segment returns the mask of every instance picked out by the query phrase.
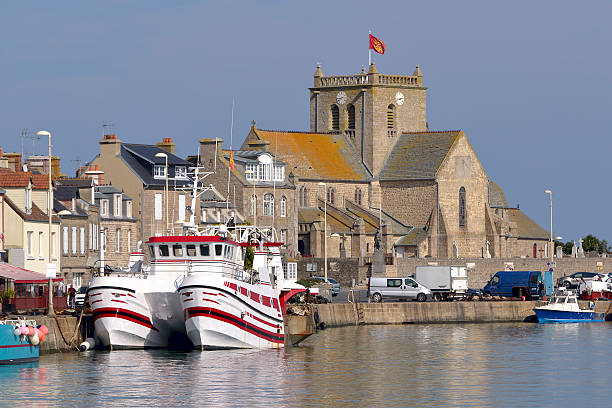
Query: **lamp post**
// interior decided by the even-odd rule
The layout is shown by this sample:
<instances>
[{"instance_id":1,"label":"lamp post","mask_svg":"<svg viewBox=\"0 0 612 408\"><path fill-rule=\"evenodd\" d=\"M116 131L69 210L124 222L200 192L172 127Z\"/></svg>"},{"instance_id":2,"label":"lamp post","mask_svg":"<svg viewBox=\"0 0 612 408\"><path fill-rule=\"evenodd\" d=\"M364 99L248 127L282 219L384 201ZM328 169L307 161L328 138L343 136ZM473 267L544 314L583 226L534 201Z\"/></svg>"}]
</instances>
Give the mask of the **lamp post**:
<instances>
[{"instance_id":1,"label":"lamp post","mask_svg":"<svg viewBox=\"0 0 612 408\"><path fill-rule=\"evenodd\" d=\"M245 174L250 174L252 175L252 179L251 179L253 187L253 195L251 198L251 202L253 209L253 226L256 227L256 223L257 209L256 211L257 206L255 194L255 180L257 172L253 170L247 170L246 169Z\"/></svg>"},{"instance_id":2,"label":"lamp post","mask_svg":"<svg viewBox=\"0 0 612 408\"><path fill-rule=\"evenodd\" d=\"M165 208L166 228L166 233L169 233L170 229L169 227L168 210L168 155L165 153L160 152L160 153L155 154L155 157L161 157L165 158Z\"/></svg>"},{"instance_id":3,"label":"lamp post","mask_svg":"<svg viewBox=\"0 0 612 408\"><path fill-rule=\"evenodd\" d=\"M48 265L52 265L52 248L53 244L52 235L52 213L53 193L52 186L51 163L52 158L51 153L51 133L48 131L42 130L37 132L38 136L48 136L48 154L49 158L48 179L48 228L49 239L48 244ZM48 315L55 315L53 304L53 278L51 275L49 278L48 303Z\"/></svg>"},{"instance_id":4,"label":"lamp post","mask_svg":"<svg viewBox=\"0 0 612 408\"><path fill-rule=\"evenodd\" d=\"M554 246L553 239L553 228L552 207L552 191L550 190L545 190L545 194L549 194L550 202L550 259L551 265L552 267L553 259Z\"/></svg>"},{"instance_id":5,"label":"lamp post","mask_svg":"<svg viewBox=\"0 0 612 408\"><path fill-rule=\"evenodd\" d=\"M324 187L324 244L324 274L325 282L327 283L328 276L327 253L327 208L326 210L327 204L327 192L326 183L320 182L317 184Z\"/></svg>"}]
</instances>

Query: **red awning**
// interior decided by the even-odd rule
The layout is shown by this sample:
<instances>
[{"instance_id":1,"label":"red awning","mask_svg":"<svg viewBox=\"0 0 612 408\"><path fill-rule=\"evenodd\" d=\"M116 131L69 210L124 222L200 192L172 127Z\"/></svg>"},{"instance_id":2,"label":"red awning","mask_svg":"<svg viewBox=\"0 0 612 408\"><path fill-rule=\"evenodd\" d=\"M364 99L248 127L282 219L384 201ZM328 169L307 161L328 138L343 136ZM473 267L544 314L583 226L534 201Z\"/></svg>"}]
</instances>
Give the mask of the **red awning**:
<instances>
[{"instance_id":1,"label":"red awning","mask_svg":"<svg viewBox=\"0 0 612 408\"><path fill-rule=\"evenodd\" d=\"M44 274L20 268L0 261L0 277L10 279L15 281L15 283L39 283L41 284L48 283L48 279ZM53 279L54 282L60 282L64 279L58 277Z\"/></svg>"}]
</instances>

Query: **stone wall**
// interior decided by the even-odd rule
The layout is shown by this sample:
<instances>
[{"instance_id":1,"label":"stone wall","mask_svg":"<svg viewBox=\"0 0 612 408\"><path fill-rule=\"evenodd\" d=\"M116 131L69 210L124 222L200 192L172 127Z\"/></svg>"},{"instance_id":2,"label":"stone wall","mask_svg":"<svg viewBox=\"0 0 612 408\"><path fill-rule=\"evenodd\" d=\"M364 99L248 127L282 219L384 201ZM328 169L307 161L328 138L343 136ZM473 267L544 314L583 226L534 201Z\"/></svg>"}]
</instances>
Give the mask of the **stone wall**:
<instances>
[{"instance_id":1,"label":"stone wall","mask_svg":"<svg viewBox=\"0 0 612 408\"><path fill-rule=\"evenodd\" d=\"M353 278L356 285L367 277L367 268L359 267L359 263L357 258L328 258L328 277L332 278L338 281L343 288L350 288L353 283ZM302 258L298 263L298 280L307 278L313 276L324 276L324 258ZM307 268L312 269L314 264L316 270L307 270Z\"/></svg>"},{"instance_id":2,"label":"stone wall","mask_svg":"<svg viewBox=\"0 0 612 408\"><path fill-rule=\"evenodd\" d=\"M465 266L470 263L475 265L468 272L468 287L477 289L484 287L490 278L495 272L505 270L506 264L511 264L514 270L538 270L543 271L548 270L547 264L550 260L544 259L522 258L493 258L489 259L477 258L444 259L436 258L428 258L424 259L412 258L394 258L396 276L406 276L415 273L415 266L426 266L431 264ZM560 277L581 271L598 272L598 262L603 269L601 273L612 273L612 258L564 258L560 259L555 259L557 266L553 270L553 274L555 281Z\"/></svg>"}]
</instances>

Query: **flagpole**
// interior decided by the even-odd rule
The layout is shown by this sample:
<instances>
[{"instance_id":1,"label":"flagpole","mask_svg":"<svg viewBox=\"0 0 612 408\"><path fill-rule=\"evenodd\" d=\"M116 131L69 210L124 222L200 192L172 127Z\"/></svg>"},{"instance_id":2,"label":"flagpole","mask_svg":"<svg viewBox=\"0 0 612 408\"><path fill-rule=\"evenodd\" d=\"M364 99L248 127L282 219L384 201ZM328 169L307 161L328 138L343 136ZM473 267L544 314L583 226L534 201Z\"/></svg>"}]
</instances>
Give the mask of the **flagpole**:
<instances>
[{"instance_id":1,"label":"flagpole","mask_svg":"<svg viewBox=\"0 0 612 408\"><path fill-rule=\"evenodd\" d=\"M368 68L371 64L371 53L370 42L370 38L368 38ZM369 30L369 35L371 35L371 30Z\"/></svg>"},{"instance_id":2,"label":"flagpole","mask_svg":"<svg viewBox=\"0 0 612 408\"><path fill-rule=\"evenodd\" d=\"M232 101L231 123L230 132L230 166L228 166L228 182L227 186L226 207L226 211L229 211L229 205L230 185L231 169L233 157L233 134L234 114L235 102L235 98L233 98Z\"/></svg>"}]
</instances>

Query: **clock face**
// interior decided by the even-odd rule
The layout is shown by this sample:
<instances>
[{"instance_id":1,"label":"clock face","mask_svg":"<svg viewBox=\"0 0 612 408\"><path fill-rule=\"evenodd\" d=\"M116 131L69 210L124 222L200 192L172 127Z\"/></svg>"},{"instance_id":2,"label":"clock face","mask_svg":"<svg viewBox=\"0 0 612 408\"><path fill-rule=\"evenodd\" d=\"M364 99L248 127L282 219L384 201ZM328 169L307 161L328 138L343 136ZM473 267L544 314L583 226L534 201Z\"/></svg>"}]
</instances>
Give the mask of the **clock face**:
<instances>
[{"instance_id":1,"label":"clock face","mask_svg":"<svg viewBox=\"0 0 612 408\"><path fill-rule=\"evenodd\" d=\"M395 96L396 103L399 105L402 105L404 102L404 96L401 92L397 92Z\"/></svg>"},{"instance_id":2,"label":"clock face","mask_svg":"<svg viewBox=\"0 0 612 408\"><path fill-rule=\"evenodd\" d=\"M345 104L347 100L347 96L345 92L344 91L340 91L337 95L336 99L337 103L341 105Z\"/></svg>"}]
</instances>

